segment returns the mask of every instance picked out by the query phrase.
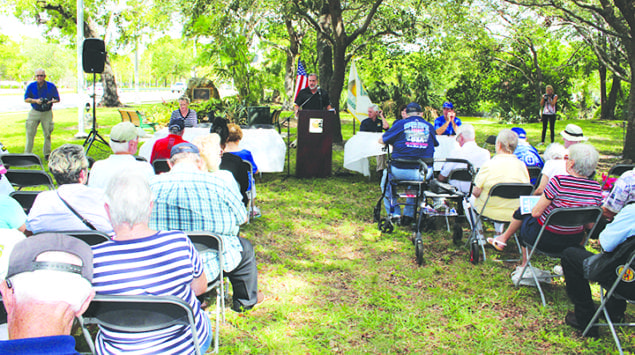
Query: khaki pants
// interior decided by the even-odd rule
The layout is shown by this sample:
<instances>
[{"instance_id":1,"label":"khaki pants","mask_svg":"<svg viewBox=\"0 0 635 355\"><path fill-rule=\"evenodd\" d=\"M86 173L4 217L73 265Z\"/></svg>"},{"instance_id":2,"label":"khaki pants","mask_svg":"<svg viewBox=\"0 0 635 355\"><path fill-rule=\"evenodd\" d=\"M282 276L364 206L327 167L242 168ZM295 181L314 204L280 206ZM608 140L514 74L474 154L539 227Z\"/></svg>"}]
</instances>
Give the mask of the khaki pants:
<instances>
[{"instance_id":1,"label":"khaki pants","mask_svg":"<svg viewBox=\"0 0 635 355\"><path fill-rule=\"evenodd\" d=\"M51 152L51 134L54 128L52 111L41 112L33 109L31 109L28 114L25 126L26 126L26 134L25 153L32 153L34 143L34 139L37 132L38 125L41 123L44 137L43 153L46 158Z\"/></svg>"},{"instance_id":2,"label":"khaki pants","mask_svg":"<svg viewBox=\"0 0 635 355\"><path fill-rule=\"evenodd\" d=\"M383 154L385 155L382 155L376 156L376 171L381 171L387 167L387 155Z\"/></svg>"}]
</instances>

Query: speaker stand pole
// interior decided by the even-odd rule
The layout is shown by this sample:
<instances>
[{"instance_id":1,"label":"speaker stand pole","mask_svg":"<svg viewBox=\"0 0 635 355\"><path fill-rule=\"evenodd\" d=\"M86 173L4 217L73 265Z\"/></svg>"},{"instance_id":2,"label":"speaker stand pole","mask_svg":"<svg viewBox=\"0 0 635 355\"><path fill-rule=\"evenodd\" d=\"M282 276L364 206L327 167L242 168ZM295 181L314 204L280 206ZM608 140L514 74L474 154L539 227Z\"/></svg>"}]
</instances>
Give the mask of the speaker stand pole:
<instances>
[{"instance_id":1,"label":"speaker stand pole","mask_svg":"<svg viewBox=\"0 0 635 355\"><path fill-rule=\"evenodd\" d=\"M96 124L96 94L95 90L96 82L96 74L97 73L93 72L93 91L92 95L93 103L93 123L92 128L90 132L83 145L85 148L85 154L88 155L90 149L95 141L99 142L103 144L107 147L109 147L109 145L106 141L98 132Z\"/></svg>"}]
</instances>

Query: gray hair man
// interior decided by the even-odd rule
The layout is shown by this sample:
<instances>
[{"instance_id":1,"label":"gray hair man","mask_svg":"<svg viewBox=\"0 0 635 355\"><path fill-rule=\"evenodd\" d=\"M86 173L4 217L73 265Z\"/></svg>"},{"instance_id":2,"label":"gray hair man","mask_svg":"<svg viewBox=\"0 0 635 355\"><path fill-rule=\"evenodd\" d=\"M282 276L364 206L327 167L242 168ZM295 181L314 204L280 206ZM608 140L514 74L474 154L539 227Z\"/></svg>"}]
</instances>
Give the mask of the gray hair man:
<instances>
[{"instance_id":1,"label":"gray hair man","mask_svg":"<svg viewBox=\"0 0 635 355\"><path fill-rule=\"evenodd\" d=\"M104 207L105 201L105 196L102 190L87 186L88 176L88 162L82 146L70 144L65 144L56 149L50 154L49 169L59 185L56 191L42 191L36 198L27 218L26 227L32 233L59 231L97 230L111 235L113 230Z\"/></svg>"},{"instance_id":2,"label":"gray hair man","mask_svg":"<svg viewBox=\"0 0 635 355\"><path fill-rule=\"evenodd\" d=\"M250 242L238 236L239 228L247 219L247 213L237 184L226 180L216 174L207 173L205 164L199 155L199 149L191 143L181 143L172 148L169 164L171 169L169 173L157 175L151 179L150 183L155 199L150 223L150 227L156 230L209 231L222 237L225 249L223 269L233 285L233 310L240 311L250 309L262 300L263 296L257 289L257 272L255 254ZM203 256L206 271L218 266L218 259ZM212 274L208 278L212 280L216 276Z\"/></svg>"},{"instance_id":3,"label":"gray hair man","mask_svg":"<svg viewBox=\"0 0 635 355\"><path fill-rule=\"evenodd\" d=\"M101 160L96 162L91 169L88 181L89 186L104 190L112 177L121 174L125 174L134 171L138 171L145 175L148 179L154 175L154 170L148 162L144 161L138 161L134 156L137 152L139 138L143 133L135 125L130 122L122 122L112 127L110 135L110 147L114 154L110 155L107 159Z\"/></svg>"},{"instance_id":4,"label":"gray hair man","mask_svg":"<svg viewBox=\"0 0 635 355\"><path fill-rule=\"evenodd\" d=\"M51 134L54 128L53 120L52 107L54 103L60 102L60 97L57 88L53 83L46 81L46 75L45 70L40 68L35 71L35 81L29 84L26 89L24 96L24 102L31 104L32 109L29 112L25 125L26 131L25 153L31 153L33 148L35 136L37 132L37 128L41 122L44 139L43 152L45 159L48 159L51 149Z\"/></svg>"},{"instance_id":5,"label":"gray hair man","mask_svg":"<svg viewBox=\"0 0 635 355\"><path fill-rule=\"evenodd\" d=\"M93 273L93 261L91 248L81 240L65 235L48 233L27 238L16 245L10 255L7 278L0 283L0 291L7 314L9 340L0 342L0 353L6 354L27 353L23 350L28 348L28 353L45 353L75 354L75 339L70 335L74 318L81 315L87 308L95 294L91 284Z\"/></svg>"},{"instance_id":6,"label":"gray hair man","mask_svg":"<svg viewBox=\"0 0 635 355\"><path fill-rule=\"evenodd\" d=\"M458 126L456 140L460 146L449 153L448 158L468 160L475 170L479 169L486 162L490 160L490 155L489 151L478 146L475 141L475 130L473 125L468 123ZM447 181L452 170L466 168L466 164L452 162L448 162L443 165L437 180L444 182ZM469 192L471 182L459 181L450 179L449 183L459 188L459 190L465 193Z\"/></svg>"}]
</instances>

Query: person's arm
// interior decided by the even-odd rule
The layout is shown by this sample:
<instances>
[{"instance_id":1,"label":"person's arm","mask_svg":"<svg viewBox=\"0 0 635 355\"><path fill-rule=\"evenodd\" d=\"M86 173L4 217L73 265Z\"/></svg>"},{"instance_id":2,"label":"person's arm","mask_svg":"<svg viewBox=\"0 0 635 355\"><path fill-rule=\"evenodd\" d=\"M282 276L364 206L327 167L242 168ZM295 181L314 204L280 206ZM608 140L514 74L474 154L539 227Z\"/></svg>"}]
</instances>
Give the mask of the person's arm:
<instances>
[{"instance_id":1,"label":"person's arm","mask_svg":"<svg viewBox=\"0 0 635 355\"><path fill-rule=\"evenodd\" d=\"M198 277L194 278L192 282L191 283L191 287L195 294L198 296L204 293L207 289L207 284L208 282L204 272Z\"/></svg>"},{"instance_id":2,"label":"person's arm","mask_svg":"<svg viewBox=\"0 0 635 355\"><path fill-rule=\"evenodd\" d=\"M472 195L477 198L480 196L483 190L482 187L478 187L474 186L472 190Z\"/></svg>"},{"instance_id":3,"label":"person's arm","mask_svg":"<svg viewBox=\"0 0 635 355\"><path fill-rule=\"evenodd\" d=\"M439 174L437 178L438 181L442 182L446 182L448 179L448 177L441 174Z\"/></svg>"},{"instance_id":4,"label":"person's arm","mask_svg":"<svg viewBox=\"0 0 635 355\"><path fill-rule=\"evenodd\" d=\"M558 98L558 96L554 94L554 95L551 101L552 105L556 105Z\"/></svg>"},{"instance_id":5,"label":"person's arm","mask_svg":"<svg viewBox=\"0 0 635 355\"><path fill-rule=\"evenodd\" d=\"M548 176L543 174L542 176L541 174L541 179L539 184L537 188L535 190L533 194L536 195L541 195L543 192L549 180L549 178Z\"/></svg>"},{"instance_id":6,"label":"person's arm","mask_svg":"<svg viewBox=\"0 0 635 355\"><path fill-rule=\"evenodd\" d=\"M439 128L438 127L435 131L437 135L442 135L446 130L450 123L450 122L444 115L445 121Z\"/></svg>"},{"instance_id":7,"label":"person's arm","mask_svg":"<svg viewBox=\"0 0 635 355\"><path fill-rule=\"evenodd\" d=\"M551 204L551 200L549 200L543 193L540 198L539 200L533 208L531 213L532 217L537 218L541 216L549 205Z\"/></svg>"},{"instance_id":8,"label":"person's arm","mask_svg":"<svg viewBox=\"0 0 635 355\"><path fill-rule=\"evenodd\" d=\"M608 221L612 221L614 217L618 214L608 209L607 207L603 206L602 205L603 215L607 220Z\"/></svg>"}]
</instances>

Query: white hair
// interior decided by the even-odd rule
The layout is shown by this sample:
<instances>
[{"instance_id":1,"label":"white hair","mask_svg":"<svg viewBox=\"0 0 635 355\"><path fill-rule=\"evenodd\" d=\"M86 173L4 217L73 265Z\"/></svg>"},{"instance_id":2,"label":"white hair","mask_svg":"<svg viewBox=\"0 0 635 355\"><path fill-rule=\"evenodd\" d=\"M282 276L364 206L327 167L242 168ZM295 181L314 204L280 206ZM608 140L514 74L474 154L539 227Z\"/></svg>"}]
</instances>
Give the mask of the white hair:
<instances>
[{"instance_id":1,"label":"white hair","mask_svg":"<svg viewBox=\"0 0 635 355\"><path fill-rule=\"evenodd\" d=\"M497 136L496 141L497 144L500 144L500 148L506 153L513 154L517 146L518 142L518 135L510 129L502 129Z\"/></svg>"},{"instance_id":2,"label":"white hair","mask_svg":"<svg viewBox=\"0 0 635 355\"><path fill-rule=\"evenodd\" d=\"M592 175L596 168L599 158L599 154L593 146L589 144L578 143L569 147L569 159L574 161L572 169L577 173L583 176L588 177Z\"/></svg>"},{"instance_id":3,"label":"white hair","mask_svg":"<svg viewBox=\"0 0 635 355\"><path fill-rule=\"evenodd\" d=\"M379 106L377 104L373 104L368 107L371 109L373 109L373 111L379 111Z\"/></svg>"},{"instance_id":4,"label":"white hair","mask_svg":"<svg viewBox=\"0 0 635 355\"><path fill-rule=\"evenodd\" d=\"M151 211L151 205L153 196L146 176L138 172L128 171L114 177L110 180L106 190L106 194L108 198L108 204L111 224L115 227L121 226L127 224L131 227L137 224L148 223Z\"/></svg>"},{"instance_id":5,"label":"white hair","mask_svg":"<svg viewBox=\"0 0 635 355\"><path fill-rule=\"evenodd\" d=\"M565 147L562 144L558 143L551 143L546 149L544 153L544 157L545 161L552 160L564 159L565 156L567 151Z\"/></svg>"},{"instance_id":6,"label":"white hair","mask_svg":"<svg viewBox=\"0 0 635 355\"><path fill-rule=\"evenodd\" d=\"M30 272L25 272L12 276L10 280L15 297L17 303L39 302L46 303L58 303L63 302L69 304L75 312L79 311L86 300L90 295L92 290L92 286L90 282L79 274L64 271L46 270L37 270ZM41 261L50 261L70 263L77 265L81 265L81 259L74 255L64 252L46 252L39 255L36 260Z\"/></svg>"},{"instance_id":7,"label":"white hair","mask_svg":"<svg viewBox=\"0 0 635 355\"><path fill-rule=\"evenodd\" d=\"M456 134L461 136L465 139L470 141L475 140L475 131L474 126L468 123L463 124L457 128L457 130Z\"/></svg>"},{"instance_id":8,"label":"white hair","mask_svg":"<svg viewBox=\"0 0 635 355\"><path fill-rule=\"evenodd\" d=\"M113 142L111 138L110 142L110 146L113 153L128 153L129 151L129 142Z\"/></svg>"}]
</instances>

